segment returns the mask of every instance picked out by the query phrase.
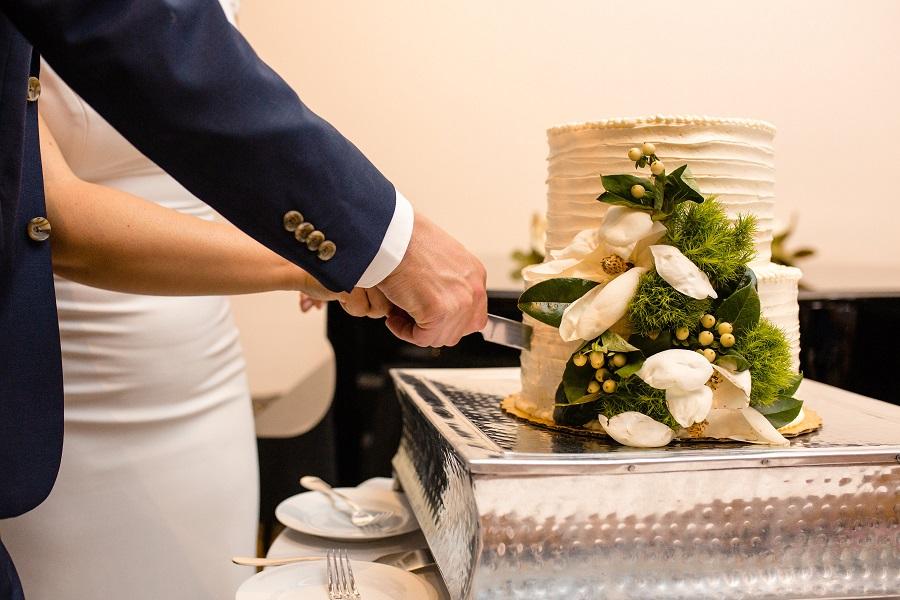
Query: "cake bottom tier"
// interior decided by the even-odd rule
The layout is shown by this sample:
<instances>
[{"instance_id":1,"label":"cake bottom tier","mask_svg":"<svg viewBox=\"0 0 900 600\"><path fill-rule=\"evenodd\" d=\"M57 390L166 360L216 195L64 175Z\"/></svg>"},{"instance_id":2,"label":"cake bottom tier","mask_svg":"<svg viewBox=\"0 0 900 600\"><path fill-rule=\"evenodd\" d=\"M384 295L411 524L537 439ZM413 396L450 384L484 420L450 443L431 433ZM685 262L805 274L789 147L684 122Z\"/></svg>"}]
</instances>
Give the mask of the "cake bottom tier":
<instances>
[{"instance_id":1,"label":"cake bottom tier","mask_svg":"<svg viewBox=\"0 0 900 600\"><path fill-rule=\"evenodd\" d=\"M566 363L571 355L580 345L578 341L566 342L561 339L556 328L543 324L526 315L525 322L533 327L530 351L523 351L521 355L522 391L515 404L521 410L542 419L552 420L555 392L561 380ZM791 350L792 368L799 370L800 333L799 328L798 285L802 273L799 269L770 263L752 267L757 277L762 315L783 331Z\"/></svg>"}]
</instances>

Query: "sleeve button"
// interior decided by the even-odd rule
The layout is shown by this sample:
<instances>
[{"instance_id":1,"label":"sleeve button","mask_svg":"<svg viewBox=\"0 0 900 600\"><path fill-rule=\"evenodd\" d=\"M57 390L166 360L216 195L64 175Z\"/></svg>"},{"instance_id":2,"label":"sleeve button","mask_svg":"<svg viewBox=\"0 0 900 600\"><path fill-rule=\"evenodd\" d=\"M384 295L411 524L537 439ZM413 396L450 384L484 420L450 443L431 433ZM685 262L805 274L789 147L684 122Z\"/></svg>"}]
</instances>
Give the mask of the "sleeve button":
<instances>
[{"instance_id":1,"label":"sleeve button","mask_svg":"<svg viewBox=\"0 0 900 600\"><path fill-rule=\"evenodd\" d=\"M37 242L41 242L45 241L50 237L51 227L49 220L44 217L34 217L29 222L27 226L27 233L29 238Z\"/></svg>"},{"instance_id":2,"label":"sleeve button","mask_svg":"<svg viewBox=\"0 0 900 600\"><path fill-rule=\"evenodd\" d=\"M307 222L301 222L296 228L294 232L297 241L305 243L308 237L315 229L311 223Z\"/></svg>"},{"instance_id":3,"label":"sleeve button","mask_svg":"<svg viewBox=\"0 0 900 600\"><path fill-rule=\"evenodd\" d=\"M321 245L325 240L325 235L320 231L316 230L311 232L308 236L306 241L307 247L310 251L317 251Z\"/></svg>"},{"instance_id":4,"label":"sleeve button","mask_svg":"<svg viewBox=\"0 0 900 600\"><path fill-rule=\"evenodd\" d=\"M304 220L303 216L300 212L291 210L285 213L283 219L283 224L286 231L294 232L297 228Z\"/></svg>"},{"instance_id":5,"label":"sleeve button","mask_svg":"<svg viewBox=\"0 0 900 600\"><path fill-rule=\"evenodd\" d=\"M336 246L334 242L327 240L322 242L318 249L317 255L319 259L323 261L327 261L334 257L336 253Z\"/></svg>"},{"instance_id":6,"label":"sleeve button","mask_svg":"<svg viewBox=\"0 0 900 600\"><path fill-rule=\"evenodd\" d=\"M37 101L41 94L41 85L40 80L36 77L32 76L28 78L27 85L27 93L26 97L28 102L33 102Z\"/></svg>"}]
</instances>

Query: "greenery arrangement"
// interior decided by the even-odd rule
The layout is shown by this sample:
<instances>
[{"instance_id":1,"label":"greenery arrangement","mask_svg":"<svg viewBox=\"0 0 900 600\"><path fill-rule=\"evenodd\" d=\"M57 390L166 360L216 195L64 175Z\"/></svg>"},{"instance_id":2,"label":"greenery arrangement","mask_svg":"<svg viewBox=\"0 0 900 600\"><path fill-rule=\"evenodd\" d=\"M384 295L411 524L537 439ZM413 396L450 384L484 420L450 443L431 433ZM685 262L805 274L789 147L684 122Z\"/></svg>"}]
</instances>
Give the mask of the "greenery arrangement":
<instances>
[{"instance_id":1,"label":"greenery arrangement","mask_svg":"<svg viewBox=\"0 0 900 600\"><path fill-rule=\"evenodd\" d=\"M597 200L648 214L653 222L664 224L665 233L656 243L673 247L706 277L709 296L680 292L662 272L658 261L642 270L623 318L594 338L583 342L568 361L556 395L555 422L566 425L583 426L599 414L609 418L628 411L636 411L676 430L680 427L667 402L667 391L650 385L638 375L648 358L671 348L696 351L714 365L735 376L749 370L752 382L748 403L777 428L791 422L799 413L802 402L793 398L802 377L791 370L789 346L782 332L761 316L756 277L747 266L754 256L753 239L756 223L750 214L731 221L714 198L703 196L687 164L668 173L652 144L646 143L627 152L636 169L650 168L649 178L629 174L602 176L603 192ZM519 309L545 324L560 328L568 309L580 299L635 267L637 252L626 259L621 254L591 259L598 267L598 280L571 276L551 277L530 287L519 299ZM720 381L719 370L706 383L714 390Z\"/></svg>"}]
</instances>

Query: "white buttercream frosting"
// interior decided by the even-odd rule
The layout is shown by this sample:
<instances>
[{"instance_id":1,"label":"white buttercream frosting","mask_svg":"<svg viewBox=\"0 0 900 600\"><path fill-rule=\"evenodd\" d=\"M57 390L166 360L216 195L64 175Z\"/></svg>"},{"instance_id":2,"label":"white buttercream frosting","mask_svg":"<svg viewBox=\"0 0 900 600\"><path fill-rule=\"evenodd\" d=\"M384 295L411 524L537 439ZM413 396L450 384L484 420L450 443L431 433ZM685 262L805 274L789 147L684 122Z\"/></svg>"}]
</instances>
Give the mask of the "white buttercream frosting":
<instances>
[{"instance_id":1,"label":"white buttercream frosting","mask_svg":"<svg viewBox=\"0 0 900 600\"><path fill-rule=\"evenodd\" d=\"M770 250L774 220L774 127L765 121L697 116L658 116L626 118L558 126L547 131L549 140L546 254L567 247L578 232L599 226L609 205L595 200L603 190L600 175L637 172L627 157L628 149L646 142L655 144L657 153L670 171L685 163L689 164L703 194L717 194L717 201L731 218L750 213L757 217L757 229L754 240L757 254L751 265L758 278L762 314L784 331L791 348L793 367L799 369L799 330L797 288L801 273L799 269L772 264ZM526 316L525 321L534 327L530 351L523 351L521 357L523 387L519 402L524 411L545 416L552 412L556 388L560 383L566 362L579 342L564 342L556 329Z\"/></svg>"}]
</instances>

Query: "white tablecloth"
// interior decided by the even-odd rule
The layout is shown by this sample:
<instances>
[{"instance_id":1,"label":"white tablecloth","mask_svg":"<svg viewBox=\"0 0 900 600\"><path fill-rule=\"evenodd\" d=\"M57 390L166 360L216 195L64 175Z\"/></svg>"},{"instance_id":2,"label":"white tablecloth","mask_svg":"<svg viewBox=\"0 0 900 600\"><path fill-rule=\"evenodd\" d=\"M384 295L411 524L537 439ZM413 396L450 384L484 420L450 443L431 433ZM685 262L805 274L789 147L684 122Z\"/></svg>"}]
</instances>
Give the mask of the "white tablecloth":
<instances>
[{"instance_id":1,"label":"white tablecloth","mask_svg":"<svg viewBox=\"0 0 900 600\"><path fill-rule=\"evenodd\" d=\"M305 534L286 528L275 540L269 550L267 557L274 558L279 557L323 554L327 548L347 548L353 560L371 561L377 558L391 553L427 547L425 539L420 531L381 540L358 542L349 542L337 541ZM433 594L430 598L422 600L447 600L451 599L436 568L419 573ZM364 482L360 486L377 486L388 490L392 489L393 480L386 478L376 478Z\"/></svg>"}]
</instances>

